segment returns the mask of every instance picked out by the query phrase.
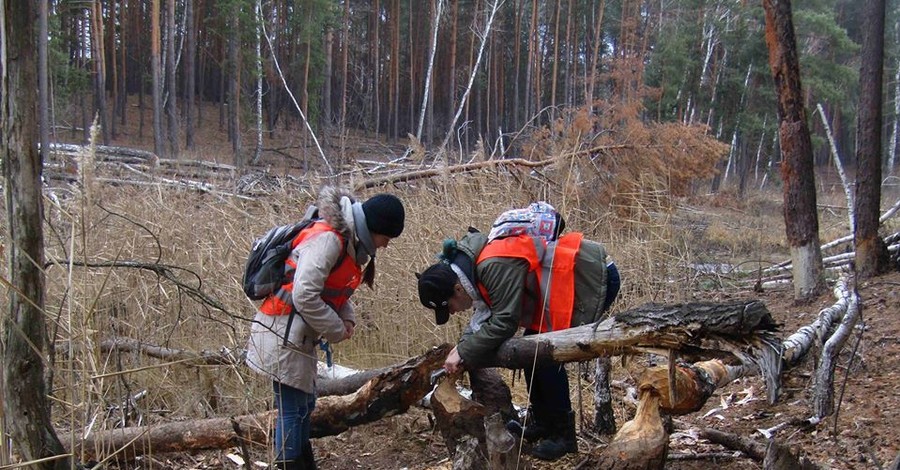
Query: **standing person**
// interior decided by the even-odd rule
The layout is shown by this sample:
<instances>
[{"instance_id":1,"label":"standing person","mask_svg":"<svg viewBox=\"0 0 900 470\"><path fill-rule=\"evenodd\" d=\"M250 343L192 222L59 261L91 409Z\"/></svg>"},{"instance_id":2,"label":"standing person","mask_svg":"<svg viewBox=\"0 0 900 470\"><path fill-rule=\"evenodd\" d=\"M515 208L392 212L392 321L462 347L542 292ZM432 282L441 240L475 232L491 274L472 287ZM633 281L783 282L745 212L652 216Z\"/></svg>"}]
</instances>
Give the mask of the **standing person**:
<instances>
[{"instance_id":1,"label":"standing person","mask_svg":"<svg viewBox=\"0 0 900 470\"><path fill-rule=\"evenodd\" d=\"M348 192L325 186L320 192L317 203L320 219L299 233L292 243L293 248L286 262L287 278L292 279L263 301L254 319L248 343L247 364L255 371L272 379L275 405L278 410L275 433L276 467L286 470L308 470L316 468L310 440L311 414L315 406L316 393L317 356L315 349L322 339L333 344L350 338L354 333L355 317L350 297L362 281L371 288L374 280L374 257L377 249L387 247L390 240L399 236L404 229L405 213L403 205L397 197L389 194L378 194L362 203L356 202Z\"/></svg>"},{"instance_id":2,"label":"standing person","mask_svg":"<svg viewBox=\"0 0 900 470\"><path fill-rule=\"evenodd\" d=\"M464 368L478 368L482 359L493 355L499 346L523 327L526 335L554 331L597 321L616 298L620 284L619 273L614 263L608 261L604 247L599 243L584 239L582 233L569 233L550 243L543 237L524 234L489 240L482 234L472 229L460 241L445 240L441 260L418 275L418 290L421 303L435 312L437 325L445 324L452 314L474 308L474 314L461 339L445 360L444 367L451 374ZM517 422L510 422L507 428L524 434L525 439L538 442L531 449L531 455L544 460L556 460L568 453L577 452L575 422L565 367L559 363L524 369L530 398L530 409L524 430Z\"/></svg>"}]
</instances>

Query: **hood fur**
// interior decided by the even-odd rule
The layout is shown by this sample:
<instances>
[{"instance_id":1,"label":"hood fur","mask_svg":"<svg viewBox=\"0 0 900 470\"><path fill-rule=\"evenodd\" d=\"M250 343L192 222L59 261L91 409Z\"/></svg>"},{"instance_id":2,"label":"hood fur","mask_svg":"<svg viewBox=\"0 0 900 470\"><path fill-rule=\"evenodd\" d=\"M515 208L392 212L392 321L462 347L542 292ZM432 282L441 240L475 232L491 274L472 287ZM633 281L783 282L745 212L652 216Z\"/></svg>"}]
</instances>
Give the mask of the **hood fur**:
<instances>
[{"instance_id":1,"label":"hood fur","mask_svg":"<svg viewBox=\"0 0 900 470\"><path fill-rule=\"evenodd\" d=\"M334 229L346 235L351 229L351 223L346 219L341 200L345 197L352 201L356 201L351 192L347 189L330 186L324 186L320 191L318 198L317 205L320 217Z\"/></svg>"}]
</instances>

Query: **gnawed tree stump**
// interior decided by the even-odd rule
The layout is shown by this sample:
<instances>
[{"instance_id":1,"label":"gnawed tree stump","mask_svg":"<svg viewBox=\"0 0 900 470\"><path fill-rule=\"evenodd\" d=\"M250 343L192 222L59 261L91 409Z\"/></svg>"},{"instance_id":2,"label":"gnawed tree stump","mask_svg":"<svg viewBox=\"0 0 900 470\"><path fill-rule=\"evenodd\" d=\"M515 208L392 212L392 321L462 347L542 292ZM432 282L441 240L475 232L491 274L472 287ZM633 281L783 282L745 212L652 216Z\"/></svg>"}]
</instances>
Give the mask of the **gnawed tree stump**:
<instances>
[{"instance_id":1,"label":"gnawed tree stump","mask_svg":"<svg viewBox=\"0 0 900 470\"><path fill-rule=\"evenodd\" d=\"M275 411L249 415L177 422L141 427L134 427L94 432L85 437L79 435L64 437L64 443L74 442L73 452L84 462L98 460L115 453L126 461L151 452L155 454L171 452L192 451L227 448L243 442L264 445L271 440L270 433L274 427ZM338 434L354 426L375 421L385 417L402 413L422 398L431 389L430 372L440 367L450 350L451 345L442 345L372 379L351 395L324 397L318 400L312 416L311 437L321 437Z\"/></svg>"},{"instance_id":2,"label":"gnawed tree stump","mask_svg":"<svg viewBox=\"0 0 900 470\"><path fill-rule=\"evenodd\" d=\"M720 384L728 383L730 376L728 367L719 360L711 360L696 364L673 364L669 366L651 368L644 372L639 381L639 403L635 418L625 423L601 454L598 468L606 468L624 470L663 469L668 449L668 434L665 430L661 416L661 410L671 415L680 415L698 411Z\"/></svg>"},{"instance_id":3,"label":"gnawed tree stump","mask_svg":"<svg viewBox=\"0 0 900 470\"><path fill-rule=\"evenodd\" d=\"M667 457L669 439L660 414L660 393L651 386L643 386L640 391L640 399L635 418L625 423L621 428L611 443L604 449L599 458L597 468L616 470L648 470L663 469Z\"/></svg>"},{"instance_id":4,"label":"gnawed tree stump","mask_svg":"<svg viewBox=\"0 0 900 470\"><path fill-rule=\"evenodd\" d=\"M435 417L437 427L445 441L447 449L453 451L464 438L468 436L477 438L479 443L484 443L484 417L488 414L484 406L459 394L456 388L455 379L447 377L441 380L431 396L431 404Z\"/></svg>"}]
</instances>

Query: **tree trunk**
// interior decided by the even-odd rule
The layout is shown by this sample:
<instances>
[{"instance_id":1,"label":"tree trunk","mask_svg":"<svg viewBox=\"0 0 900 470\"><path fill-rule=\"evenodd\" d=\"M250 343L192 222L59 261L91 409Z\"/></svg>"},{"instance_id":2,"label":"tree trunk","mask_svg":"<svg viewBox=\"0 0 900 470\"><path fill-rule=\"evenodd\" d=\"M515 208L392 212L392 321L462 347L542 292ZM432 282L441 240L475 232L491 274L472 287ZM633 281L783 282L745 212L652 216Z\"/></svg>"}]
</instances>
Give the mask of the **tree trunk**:
<instances>
[{"instance_id":1,"label":"tree trunk","mask_svg":"<svg viewBox=\"0 0 900 470\"><path fill-rule=\"evenodd\" d=\"M600 0L599 12L595 13L597 17L596 23L594 29L592 45L592 54L589 69L589 78L588 85L585 96L585 101L591 111L593 106L596 79L599 72L598 68L600 55L599 54L602 47L602 23L605 11L605 0Z\"/></svg>"},{"instance_id":2,"label":"tree trunk","mask_svg":"<svg viewBox=\"0 0 900 470\"><path fill-rule=\"evenodd\" d=\"M370 57L373 82L372 87L373 126L376 140L381 131L380 88L381 84L380 43L381 39L380 34L380 27L382 14L380 0L374 0L372 7L372 31L371 52Z\"/></svg>"},{"instance_id":3,"label":"tree trunk","mask_svg":"<svg viewBox=\"0 0 900 470\"><path fill-rule=\"evenodd\" d=\"M106 93L106 72L102 10L101 2L97 1L92 4L90 17L91 23L92 61L94 65L94 92L96 113L99 117L101 129L102 143L109 146L109 135Z\"/></svg>"},{"instance_id":4,"label":"tree trunk","mask_svg":"<svg viewBox=\"0 0 900 470\"><path fill-rule=\"evenodd\" d=\"M179 145L178 138L179 130L177 106L177 87L175 73L176 66L175 43L175 33L177 26L175 19L175 0L167 0L166 23L166 46L167 50L166 55L166 91L167 96L165 104L168 127L168 157L174 159L178 158L179 154Z\"/></svg>"},{"instance_id":5,"label":"tree trunk","mask_svg":"<svg viewBox=\"0 0 900 470\"><path fill-rule=\"evenodd\" d=\"M443 6L443 0L432 0L432 8L433 15L431 23L431 37L430 46L428 50L428 65L425 78L423 96L423 100L416 134L416 138L422 142L422 136L426 123L426 115L430 116L429 109L433 108L433 104L429 106L429 99L433 94L432 90L433 86L432 74L434 61L437 51L438 32ZM429 126L431 122L431 118L429 116ZM428 137L430 140L431 136L429 133Z\"/></svg>"},{"instance_id":6,"label":"tree trunk","mask_svg":"<svg viewBox=\"0 0 900 470\"><path fill-rule=\"evenodd\" d=\"M161 81L160 46L160 9L159 0L152 0L151 11L151 62L153 109L153 124L154 152L159 156L165 156L162 129L162 104L161 89L162 85Z\"/></svg>"},{"instance_id":7,"label":"tree trunk","mask_svg":"<svg viewBox=\"0 0 900 470\"><path fill-rule=\"evenodd\" d=\"M594 379L594 412L593 427L599 434L611 435L615 434L617 429L612 404L612 399L610 387L610 377L612 369L612 362L610 357L600 357L596 359Z\"/></svg>"},{"instance_id":8,"label":"tree trunk","mask_svg":"<svg viewBox=\"0 0 900 470\"><path fill-rule=\"evenodd\" d=\"M322 88L322 107L324 122L327 128L332 125L333 121L332 100L332 87L333 61L334 31L332 27L328 26L325 32L324 41L324 69L323 73L324 77Z\"/></svg>"},{"instance_id":9,"label":"tree trunk","mask_svg":"<svg viewBox=\"0 0 900 470\"><path fill-rule=\"evenodd\" d=\"M38 63L39 101L40 152L40 161L45 162L49 161L50 123L49 90L49 77L48 44L49 33L48 28L48 11L49 1L39 1Z\"/></svg>"},{"instance_id":10,"label":"tree trunk","mask_svg":"<svg viewBox=\"0 0 900 470\"><path fill-rule=\"evenodd\" d=\"M121 13L124 5L117 9L116 6L116 0L111 0L109 8L109 24L107 28L108 52L111 65L112 84L110 88L112 107L109 117L109 127L111 138L116 140L118 132L116 119L119 106L119 79L116 49L116 26L117 22L116 15L117 10L120 11L119 23L122 19Z\"/></svg>"},{"instance_id":11,"label":"tree trunk","mask_svg":"<svg viewBox=\"0 0 900 470\"><path fill-rule=\"evenodd\" d=\"M860 90L857 132L857 159L858 169L856 181L856 223L854 229L856 257L856 270L860 279L865 279L887 271L889 264L889 255L883 240L878 235L881 193L882 170L881 161L883 64L884 60L885 0L868 0L865 4L865 20L866 26L863 30L863 47L861 53Z\"/></svg>"},{"instance_id":12,"label":"tree trunk","mask_svg":"<svg viewBox=\"0 0 900 470\"><path fill-rule=\"evenodd\" d=\"M560 43L559 29L561 6L561 0L557 0L555 7L554 36L553 34L553 62L550 80L551 80L551 87L550 106L555 109L556 105L556 99L559 64L559 41Z\"/></svg>"},{"instance_id":13,"label":"tree trunk","mask_svg":"<svg viewBox=\"0 0 900 470\"><path fill-rule=\"evenodd\" d=\"M50 459L32 467L43 469L69 469L71 464L66 456L56 458L65 451L53 428L50 416L49 390L44 378L44 354L49 346L44 311L44 279L42 270L44 255L42 223L44 219L42 202L41 177L42 162L38 150L38 118L35 107L38 100L35 75L38 69L34 38L37 8L34 3L17 0L3 0L0 4L0 20L2 24L0 42L0 119L0 159L4 181L15 184L4 184L7 224L7 243L8 307L2 314L2 354L3 372L0 378L3 399L0 410L17 452L26 460Z\"/></svg>"},{"instance_id":14,"label":"tree trunk","mask_svg":"<svg viewBox=\"0 0 900 470\"><path fill-rule=\"evenodd\" d=\"M339 167L343 165L346 157L345 152L346 126L347 124L346 119L348 84L349 75L348 68L349 45L350 9L350 2L345 0L344 7L342 25L341 56L341 90L340 133L341 149L337 165Z\"/></svg>"},{"instance_id":15,"label":"tree trunk","mask_svg":"<svg viewBox=\"0 0 900 470\"><path fill-rule=\"evenodd\" d=\"M392 140L399 139L400 97L400 67L401 63L400 54L400 31L402 23L402 18L400 12L400 0L393 0L392 25L391 67L390 92L391 126L390 135Z\"/></svg>"},{"instance_id":16,"label":"tree trunk","mask_svg":"<svg viewBox=\"0 0 900 470\"><path fill-rule=\"evenodd\" d=\"M454 109L456 108L456 79L458 40L459 0L450 0L451 4L450 26L451 30L449 36L449 53L448 76L448 82L445 108L447 112L445 121L449 123L453 118ZM447 127L451 133L453 124ZM476 11L473 17L477 15Z\"/></svg>"},{"instance_id":17,"label":"tree trunk","mask_svg":"<svg viewBox=\"0 0 900 470\"><path fill-rule=\"evenodd\" d=\"M186 17L185 22L187 30L186 33L184 83L184 101L183 105L185 121L184 126L186 148L190 150L194 150L194 112L195 102L196 72L195 72L197 40L197 28L194 17L194 0L185 0L185 13Z\"/></svg>"},{"instance_id":18,"label":"tree trunk","mask_svg":"<svg viewBox=\"0 0 900 470\"><path fill-rule=\"evenodd\" d=\"M228 94L228 125L232 138L232 148L234 161L234 165L239 168L242 168L244 164L240 114L240 74L238 32L240 25L237 15L238 11L235 11L230 19L232 28L232 34L228 39L228 76L227 80Z\"/></svg>"},{"instance_id":19,"label":"tree trunk","mask_svg":"<svg viewBox=\"0 0 900 470\"><path fill-rule=\"evenodd\" d=\"M766 26L765 38L769 53L769 63L775 84L780 125L779 137L783 159L781 169L783 182L784 216L787 237L793 262L794 295L797 301L807 301L820 293L825 287L819 239L812 146L803 101L790 0L763 0Z\"/></svg>"},{"instance_id":20,"label":"tree trunk","mask_svg":"<svg viewBox=\"0 0 900 470\"><path fill-rule=\"evenodd\" d=\"M515 40L514 53L514 67L515 67L513 106L513 128L518 129L521 122L521 108L520 104L521 96L520 84L521 62L521 41L519 40L521 33L521 23L524 12L524 0L517 0L513 6L514 10L514 36Z\"/></svg>"},{"instance_id":21,"label":"tree trunk","mask_svg":"<svg viewBox=\"0 0 900 470\"><path fill-rule=\"evenodd\" d=\"M525 337L513 337L500 346L494 355L482 358L478 365L485 367L501 366L507 368L518 369L527 366L564 362L579 362L599 357L634 353L648 348L680 350L690 347L703 347L703 339L709 337L746 336L768 331L774 328L775 324L769 312L761 302L749 300L726 303L710 303L702 302L666 305L658 304L648 304L623 312L596 325L586 325L565 330Z\"/></svg>"}]
</instances>

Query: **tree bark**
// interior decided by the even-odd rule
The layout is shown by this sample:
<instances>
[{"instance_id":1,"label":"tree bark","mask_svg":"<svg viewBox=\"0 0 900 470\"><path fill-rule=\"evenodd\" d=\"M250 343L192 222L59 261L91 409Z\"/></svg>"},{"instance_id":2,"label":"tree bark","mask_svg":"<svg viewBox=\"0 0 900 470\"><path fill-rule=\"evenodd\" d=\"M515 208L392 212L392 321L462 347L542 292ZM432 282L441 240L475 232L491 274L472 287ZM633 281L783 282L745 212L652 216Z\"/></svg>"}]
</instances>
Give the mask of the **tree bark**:
<instances>
[{"instance_id":1,"label":"tree bark","mask_svg":"<svg viewBox=\"0 0 900 470\"><path fill-rule=\"evenodd\" d=\"M104 46L104 39L102 13L102 7L101 2L97 1L92 3L90 16L91 20L91 28L92 62L94 66L94 93L96 114L98 115L101 128L102 141L104 145L109 145L109 135L106 93L106 68Z\"/></svg>"},{"instance_id":2,"label":"tree bark","mask_svg":"<svg viewBox=\"0 0 900 470\"><path fill-rule=\"evenodd\" d=\"M793 264L794 295L797 301L807 301L819 294L825 287L819 240L812 146L806 117L800 80L799 63L792 19L790 0L763 0L765 15L765 38L769 53L769 64L775 84L779 120L779 138L783 158L781 170L784 187L783 194L785 227Z\"/></svg>"},{"instance_id":3,"label":"tree bark","mask_svg":"<svg viewBox=\"0 0 900 470\"><path fill-rule=\"evenodd\" d=\"M42 224L43 216L41 181L42 164L38 150L38 118L35 106L38 101L35 84L38 67L35 48L36 4L19 0L3 0L0 4L0 19L2 23L0 41L0 118L0 159L4 181L8 241L7 270L9 283L7 309L2 314L2 356L3 370L0 380L3 398L0 411L17 450L25 460L51 459L32 467L43 469L69 469L70 462L54 430L50 417L49 389L44 379L44 354L49 346L44 313L44 278L42 268L44 253Z\"/></svg>"},{"instance_id":4,"label":"tree bark","mask_svg":"<svg viewBox=\"0 0 900 470\"><path fill-rule=\"evenodd\" d=\"M610 377L612 369L612 363L610 357L600 357L595 360L594 389L594 410L593 427L598 433L606 435L614 435L617 429L612 406L612 398L610 388Z\"/></svg>"},{"instance_id":5,"label":"tree bark","mask_svg":"<svg viewBox=\"0 0 900 470\"><path fill-rule=\"evenodd\" d=\"M153 125L154 151L157 156L165 156L162 129L162 102L161 89L162 85L161 80L160 47L160 9L159 0L152 0L151 11L151 62L153 109Z\"/></svg>"},{"instance_id":6,"label":"tree bark","mask_svg":"<svg viewBox=\"0 0 900 470\"><path fill-rule=\"evenodd\" d=\"M49 1L41 0L39 4L38 63L39 98L40 155L40 162L49 161L50 123L49 90L49 79L48 42L49 35L48 24L48 13Z\"/></svg>"},{"instance_id":7,"label":"tree bark","mask_svg":"<svg viewBox=\"0 0 900 470\"><path fill-rule=\"evenodd\" d=\"M175 20L175 0L167 0L166 23L166 34L167 38L166 43L166 85L167 95L165 107L167 116L168 130L168 158L176 159L179 155L179 128L177 106L177 86L176 81L175 30L178 28Z\"/></svg>"},{"instance_id":8,"label":"tree bark","mask_svg":"<svg viewBox=\"0 0 900 470\"><path fill-rule=\"evenodd\" d=\"M884 54L885 0L869 0L865 3L864 18L866 26L863 30L863 47L861 53L859 108L857 130L857 159L858 169L856 181L856 222L854 229L857 274L860 279L866 279L886 271L889 266L889 255L883 240L878 236L882 173L882 95Z\"/></svg>"},{"instance_id":9,"label":"tree bark","mask_svg":"<svg viewBox=\"0 0 900 470\"><path fill-rule=\"evenodd\" d=\"M197 26L194 19L194 0L185 0L185 13L186 17L185 22L187 30L184 78L184 95L185 97L183 106L185 119L184 127L186 148L190 150L194 149L194 116L196 77L195 67L196 61L197 35Z\"/></svg>"}]
</instances>

